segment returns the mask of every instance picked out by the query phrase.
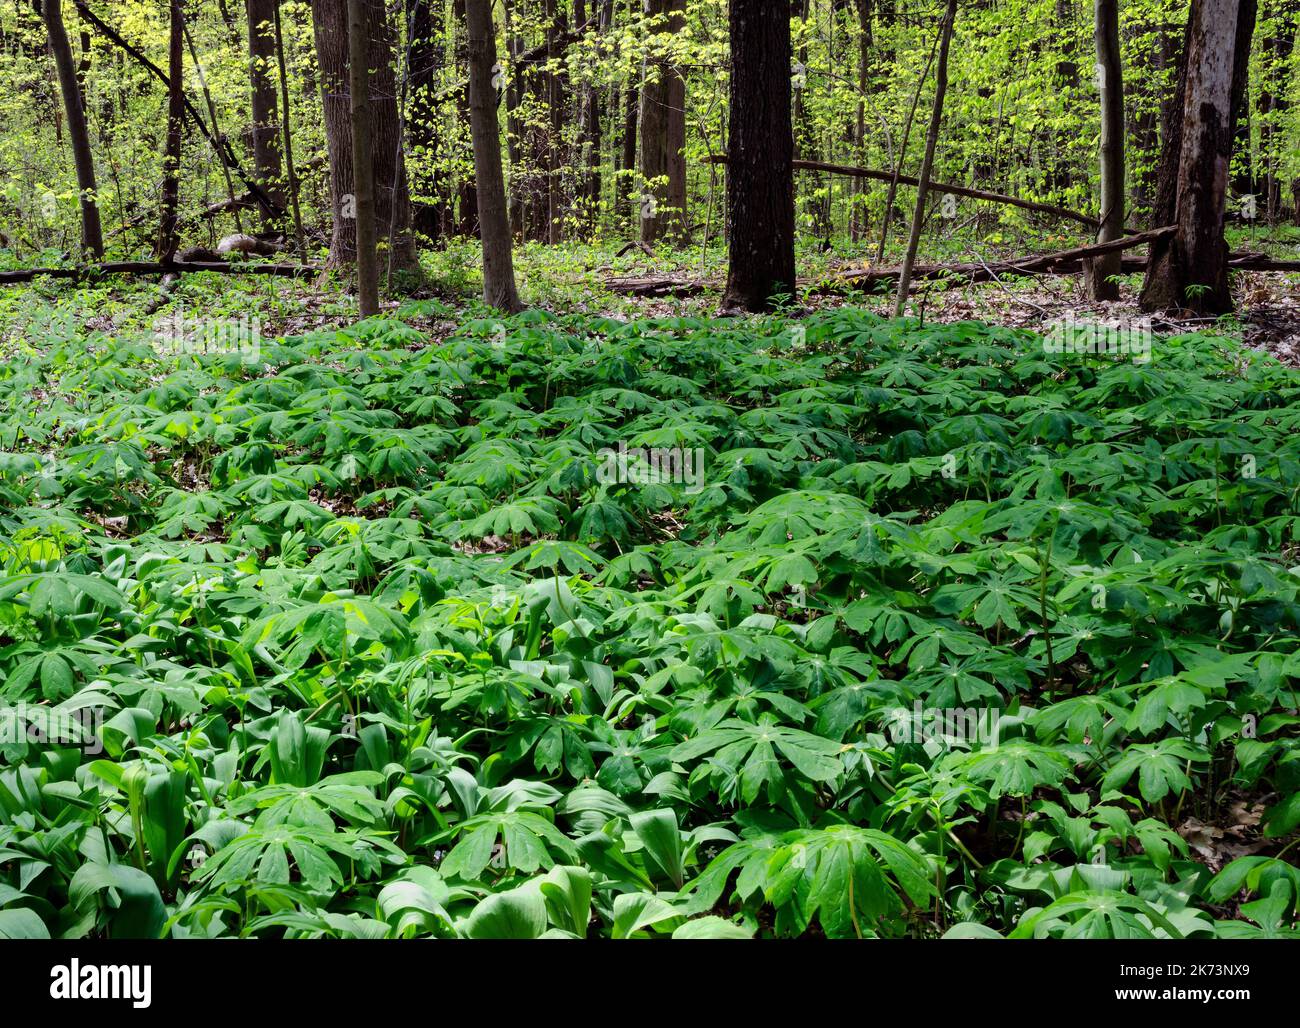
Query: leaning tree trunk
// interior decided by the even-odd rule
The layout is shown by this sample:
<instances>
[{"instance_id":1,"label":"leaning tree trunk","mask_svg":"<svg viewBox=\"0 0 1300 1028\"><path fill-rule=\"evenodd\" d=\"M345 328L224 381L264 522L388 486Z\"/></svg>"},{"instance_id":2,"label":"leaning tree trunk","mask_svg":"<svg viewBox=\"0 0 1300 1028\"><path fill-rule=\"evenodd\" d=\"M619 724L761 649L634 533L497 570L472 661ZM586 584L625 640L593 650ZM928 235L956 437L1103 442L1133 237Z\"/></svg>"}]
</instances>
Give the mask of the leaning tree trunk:
<instances>
[{"instance_id":1,"label":"leaning tree trunk","mask_svg":"<svg viewBox=\"0 0 1300 1028\"><path fill-rule=\"evenodd\" d=\"M727 206L729 249L728 280L723 302L724 308L757 312L770 308L773 296L795 292L795 226L793 172L794 148L791 107L791 45L789 5L769 0L730 0L729 13L732 66L727 181Z\"/></svg>"},{"instance_id":2,"label":"leaning tree trunk","mask_svg":"<svg viewBox=\"0 0 1300 1028\"><path fill-rule=\"evenodd\" d=\"M493 80L497 58L490 0L465 0L468 37L470 118L474 157L479 222L483 253L484 301L490 306L512 314L521 308L513 271L512 244L501 159L500 132L497 113L497 96Z\"/></svg>"},{"instance_id":3,"label":"leaning tree trunk","mask_svg":"<svg viewBox=\"0 0 1300 1028\"><path fill-rule=\"evenodd\" d=\"M250 131L256 181L278 205L283 206L284 196L280 186L282 171L277 139L279 133L277 91L273 73L276 61L274 22L279 0L246 0L252 123ZM263 226L269 228L271 220L263 208Z\"/></svg>"},{"instance_id":4,"label":"leaning tree trunk","mask_svg":"<svg viewBox=\"0 0 1300 1028\"><path fill-rule=\"evenodd\" d=\"M163 264L171 260L179 245L178 229L179 175L184 119L183 72L184 38L182 0L170 0L169 61L168 74L170 79L161 199L160 225L156 253Z\"/></svg>"},{"instance_id":5,"label":"leaning tree trunk","mask_svg":"<svg viewBox=\"0 0 1300 1028\"><path fill-rule=\"evenodd\" d=\"M102 257L104 248L93 159L82 100L68 38L62 16L62 0L44 0L41 9L61 91L79 191L83 249L96 259Z\"/></svg>"},{"instance_id":6,"label":"leaning tree trunk","mask_svg":"<svg viewBox=\"0 0 1300 1028\"><path fill-rule=\"evenodd\" d=\"M936 89L924 158L918 180L917 197L907 249L901 271L895 304L894 317L901 317L911 286L912 273L919 244L920 233L924 220L927 197L942 120L948 81L948 56L957 10L957 0L949 0L941 30L940 44L936 70Z\"/></svg>"},{"instance_id":7,"label":"leaning tree trunk","mask_svg":"<svg viewBox=\"0 0 1300 1028\"><path fill-rule=\"evenodd\" d=\"M667 57L659 56L645 61L645 78L641 99L641 173L651 197L644 198L641 207L641 241L651 244L664 235L683 242L687 234L685 143L685 80ZM659 20L656 30L660 47L684 30L684 0L645 0L644 10L647 17Z\"/></svg>"},{"instance_id":8,"label":"leaning tree trunk","mask_svg":"<svg viewBox=\"0 0 1300 1028\"><path fill-rule=\"evenodd\" d=\"M359 308L362 318L378 314L378 261L375 204L374 164L372 156L372 143L366 12L364 0L348 0L349 91L353 173L355 196L355 219Z\"/></svg>"},{"instance_id":9,"label":"leaning tree trunk","mask_svg":"<svg viewBox=\"0 0 1300 1028\"><path fill-rule=\"evenodd\" d=\"M1221 315L1233 311L1228 270L1228 248L1224 234L1233 139L1234 83L1244 83L1244 71L1236 67L1241 35L1254 25L1255 0L1227 3L1216 0L1196 0L1191 13L1182 87L1184 98L1180 148L1175 181L1172 186L1176 232L1166 247L1153 247L1140 302L1144 310L1188 309L1201 315ZM1161 184L1161 196L1169 192L1165 183Z\"/></svg>"},{"instance_id":10,"label":"leaning tree trunk","mask_svg":"<svg viewBox=\"0 0 1300 1028\"><path fill-rule=\"evenodd\" d=\"M1097 242L1108 242L1123 237L1125 220L1125 125L1121 52L1120 48L1118 0L1095 0L1095 32L1098 80L1101 103L1100 171L1101 175L1101 224ZM1092 299L1110 301L1119 299L1119 288L1113 279L1121 273L1123 255L1117 252L1087 263L1085 267L1086 286Z\"/></svg>"},{"instance_id":11,"label":"leaning tree trunk","mask_svg":"<svg viewBox=\"0 0 1300 1028\"><path fill-rule=\"evenodd\" d=\"M376 221L379 239L386 242L392 269L418 275L418 262L411 226L410 202L404 163L399 149L401 134L394 69L394 38L383 0L363 0L366 28L368 63L371 73L371 112ZM333 224L329 263L334 266L356 262L355 190L353 180L346 0L312 0L312 15L319 68L333 208Z\"/></svg>"}]
</instances>

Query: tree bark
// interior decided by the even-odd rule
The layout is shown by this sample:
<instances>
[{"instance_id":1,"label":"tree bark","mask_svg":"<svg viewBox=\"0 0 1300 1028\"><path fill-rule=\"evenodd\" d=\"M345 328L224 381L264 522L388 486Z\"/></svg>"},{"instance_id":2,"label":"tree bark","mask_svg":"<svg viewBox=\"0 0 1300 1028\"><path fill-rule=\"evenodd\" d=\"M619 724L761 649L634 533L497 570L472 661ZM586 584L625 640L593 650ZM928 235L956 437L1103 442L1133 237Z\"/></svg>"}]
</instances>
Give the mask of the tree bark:
<instances>
[{"instance_id":1,"label":"tree bark","mask_svg":"<svg viewBox=\"0 0 1300 1028\"><path fill-rule=\"evenodd\" d=\"M44 0L41 9L61 91L79 191L82 249L96 258L102 257L104 249L102 228L98 206L95 170L83 106L68 38L62 16L62 0Z\"/></svg>"},{"instance_id":2,"label":"tree bark","mask_svg":"<svg viewBox=\"0 0 1300 1028\"><path fill-rule=\"evenodd\" d=\"M374 164L372 157L372 144L367 23L364 0L347 0L348 22L350 109L353 175L355 195L355 225L359 307L362 318L378 314L378 262L375 199Z\"/></svg>"},{"instance_id":3,"label":"tree bark","mask_svg":"<svg viewBox=\"0 0 1300 1028\"><path fill-rule=\"evenodd\" d=\"M495 36L491 11L491 0L465 0L468 35L470 120L473 145L479 221L483 254L484 301L490 306L508 313L515 313L521 308L513 271L512 245L501 159L501 145L497 109L497 93L493 83L493 69L497 62Z\"/></svg>"},{"instance_id":4,"label":"tree bark","mask_svg":"<svg viewBox=\"0 0 1300 1028\"><path fill-rule=\"evenodd\" d=\"M259 183L278 205L283 205L284 199L281 183L282 168L277 139L279 133L277 92L272 72L275 60L274 20L280 0L246 0L252 123L250 127L251 146L254 162L254 175ZM271 219L263 211L263 227L269 229L272 225Z\"/></svg>"},{"instance_id":5,"label":"tree bark","mask_svg":"<svg viewBox=\"0 0 1300 1028\"><path fill-rule=\"evenodd\" d=\"M685 81L667 57L645 60L643 85L641 95L641 172L647 194L641 203L641 240L649 245L663 236L684 242L687 228L685 146ZM672 37L680 34L684 27L684 0L644 0L645 17L656 19L657 45L662 47Z\"/></svg>"},{"instance_id":6,"label":"tree bark","mask_svg":"<svg viewBox=\"0 0 1300 1028\"><path fill-rule=\"evenodd\" d=\"M305 256L305 243L299 199L299 188L293 155L289 107L289 92L284 39L282 28L279 3L274 8L274 42L278 66L278 75L282 106L281 126L286 172L286 179L291 205L297 249L300 256Z\"/></svg>"},{"instance_id":7,"label":"tree bark","mask_svg":"<svg viewBox=\"0 0 1300 1028\"><path fill-rule=\"evenodd\" d=\"M408 23L411 27L410 50L410 100L407 132L410 154L416 167L423 169L423 173L412 176L413 191L417 197L412 204L412 221L414 229L431 242L441 239L445 215L441 180L437 167L440 158L437 125L438 112L434 97L436 80L443 67L443 46L433 12L434 0L407 0Z\"/></svg>"},{"instance_id":8,"label":"tree bark","mask_svg":"<svg viewBox=\"0 0 1300 1028\"><path fill-rule=\"evenodd\" d=\"M184 42L183 37L183 13L181 0L170 0L169 59L169 90L161 201L160 225L156 253L163 263L171 261L179 245L179 237L177 229L179 197L179 170L184 122L183 71Z\"/></svg>"},{"instance_id":9,"label":"tree bark","mask_svg":"<svg viewBox=\"0 0 1300 1028\"><path fill-rule=\"evenodd\" d=\"M793 172L794 146L791 107L791 49L789 5L771 0L730 0L729 17L732 63L728 152L727 211L729 245L728 281L723 301L724 308L756 312L769 309L774 295L794 295L796 284L794 245L795 226Z\"/></svg>"},{"instance_id":10,"label":"tree bark","mask_svg":"<svg viewBox=\"0 0 1300 1028\"><path fill-rule=\"evenodd\" d=\"M1227 3L1216 0L1195 0L1190 18L1181 91L1184 95L1181 141L1175 181L1171 186L1161 182L1161 196L1173 193L1177 231L1164 247L1154 247L1140 301L1145 310L1186 308L1202 315L1221 315L1233 311L1228 270L1228 249L1224 234L1233 139L1234 86L1244 82L1245 71L1237 66L1242 35L1253 29L1255 0Z\"/></svg>"},{"instance_id":11,"label":"tree bark","mask_svg":"<svg viewBox=\"0 0 1300 1028\"><path fill-rule=\"evenodd\" d=\"M1118 0L1095 0L1095 35L1101 108L1100 170L1101 176L1101 225L1097 242L1107 242L1123 236L1125 217L1125 127L1121 52L1120 48ZM1121 256L1117 253L1089 263L1085 272L1085 279L1090 297L1095 300L1113 301L1119 299L1119 287L1110 279L1120 274Z\"/></svg>"},{"instance_id":12,"label":"tree bark","mask_svg":"<svg viewBox=\"0 0 1300 1028\"><path fill-rule=\"evenodd\" d=\"M894 317L901 317L910 289L912 272L919 244L920 234L924 220L928 191L941 124L948 81L948 56L957 10L957 0L948 0L941 32L940 45L936 68L936 90L933 104L925 154L918 181L916 206L914 211L908 245L900 275L894 313Z\"/></svg>"},{"instance_id":13,"label":"tree bark","mask_svg":"<svg viewBox=\"0 0 1300 1028\"><path fill-rule=\"evenodd\" d=\"M411 210L404 162L399 151L401 136L395 77L393 68L394 38L383 0L363 0L370 81L370 98L377 237L387 245L392 267L400 272L418 275L418 261L410 224ZM313 26L318 58L333 207L330 265L350 264L356 261L355 190L353 176L346 0L312 0Z\"/></svg>"}]
</instances>

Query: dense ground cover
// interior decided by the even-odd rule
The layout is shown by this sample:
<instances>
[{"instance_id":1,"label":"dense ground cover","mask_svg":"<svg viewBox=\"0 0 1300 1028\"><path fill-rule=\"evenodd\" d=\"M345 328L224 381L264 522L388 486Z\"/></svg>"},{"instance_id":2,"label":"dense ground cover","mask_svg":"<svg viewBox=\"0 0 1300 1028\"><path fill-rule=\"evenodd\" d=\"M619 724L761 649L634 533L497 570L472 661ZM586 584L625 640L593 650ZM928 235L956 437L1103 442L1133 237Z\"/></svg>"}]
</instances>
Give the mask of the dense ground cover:
<instances>
[{"instance_id":1,"label":"dense ground cover","mask_svg":"<svg viewBox=\"0 0 1300 1028\"><path fill-rule=\"evenodd\" d=\"M437 343L407 322L450 313L427 301L354 327L262 342L254 355L161 355L147 337L46 330L18 346L0 371L0 703L0 935L837 935L1230 936L1296 934L1300 771L1296 726L1300 378L1271 358L1212 335L1157 339L1149 362L1050 351L1034 334L974 324L923 326L844 308L801 321L618 320L574 315L468 321ZM680 458L664 476L637 473L636 450Z\"/></svg>"}]
</instances>

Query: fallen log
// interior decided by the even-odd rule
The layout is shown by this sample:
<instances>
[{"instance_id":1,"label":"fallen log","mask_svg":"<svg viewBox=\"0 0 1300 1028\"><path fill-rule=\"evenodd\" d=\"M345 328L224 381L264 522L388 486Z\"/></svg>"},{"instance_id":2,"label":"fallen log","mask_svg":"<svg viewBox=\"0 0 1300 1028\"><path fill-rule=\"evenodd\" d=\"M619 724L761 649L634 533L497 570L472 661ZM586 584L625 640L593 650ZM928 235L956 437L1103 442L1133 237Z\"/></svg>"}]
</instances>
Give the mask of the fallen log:
<instances>
[{"instance_id":1,"label":"fallen log","mask_svg":"<svg viewBox=\"0 0 1300 1028\"><path fill-rule=\"evenodd\" d=\"M933 193L946 193L1023 209L1050 216L1074 221L1094 229L1099 227L1098 220L1082 213L1048 204L949 183L932 182L929 190ZM797 170L809 170L874 180L888 183L894 181L895 173L860 167L815 161L795 160L792 166ZM897 183L915 187L920 183L917 178L901 174L897 176ZM728 157L724 154L716 154L705 158L706 163L726 164Z\"/></svg>"},{"instance_id":2,"label":"fallen log","mask_svg":"<svg viewBox=\"0 0 1300 1028\"><path fill-rule=\"evenodd\" d=\"M1062 251L990 263L977 262L927 266L927 278L945 277L970 282L986 281L1004 275L1010 276L1035 274L1076 273L1081 270L1084 263L1097 257L1142 246L1174 233L1177 226L1166 226L1111 241L1086 245ZM900 272L896 269L863 269L817 283L817 289L833 291L846 286L896 279Z\"/></svg>"},{"instance_id":3,"label":"fallen log","mask_svg":"<svg viewBox=\"0 0 1300 1028\"><path fill-rule=\"evenodd\" d=\"M204 272L241 275L268 275L282 277L306 278L320 274L321 269L316 266L244 262L220 263L179 261L170 263L135 261L122 261L67 268L34 268L0 272L0 285L28 282L38 277L46 276L54 278L78 280L101 275L165 275Z\"/></svg>"}]
</instances>

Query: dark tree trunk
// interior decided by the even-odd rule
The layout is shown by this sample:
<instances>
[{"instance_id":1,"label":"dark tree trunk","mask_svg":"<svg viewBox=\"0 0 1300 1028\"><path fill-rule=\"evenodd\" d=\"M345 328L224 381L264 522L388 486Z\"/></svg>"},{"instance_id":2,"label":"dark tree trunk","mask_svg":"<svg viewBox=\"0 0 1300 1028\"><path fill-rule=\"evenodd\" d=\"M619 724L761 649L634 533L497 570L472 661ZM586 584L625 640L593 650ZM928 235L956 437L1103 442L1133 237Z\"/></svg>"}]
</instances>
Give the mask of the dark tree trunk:
<instances>
[{"instance_id":1,"label":"dark tree trunk","mask_svg":"<svg viewBox=\"0 0 1300 1028\"><path fill-rule=\"evenodd\" d=\"M382 0L363 0L369 70L377 237L386 242L392 267L400 272L418 273L416 250L410 228L410 203L404 164L398 149L401 135L393 61L395 40ZM330 264L350 264L356 261L355 191L353 180L346 0L312 0L313 24L319 67L334 216L330 253Z\"/></svg>"},{"instance_id":2,"label":"dark tree trunk","mask_svg":"<svg viewBox=\"0 0 1300 1028\"><path fill-rule=\"evenodd\" d=\"M289 93L285 46L278 3L274 11L274 40L278 66L278 75L283 112L281 120L283 147L286 166L286 177L292 212L297 249L300 256L305 256L305 244L299 198L299 185L294 163L290 122Z\"/></svg>"},{"instance_id":3,"label":"dark tree trunk","mask_svg":"<svg viewBox=\"0 0 1300 1028\"><path fill-rule=\"evenodd\" d=\"M1234 129L1233 118L1237 87L1244 87L1245 70L1237 66L1240 58L1249 53L1249 38L1254 26L1255 0L1227 3L1216 0L1195 0L1190 19L1181 90L1184 98L1180 150L1174 184L1161 183L1162 198L1171 190L1174 198L1172 223L1179 229L1166 246L1153 248L1140 303L1147 310L1186 308L1203 315L1220 315L1233 311L1228 272L1228 249L1224 234Z\"/></svg>"},{"instance_id":4,"label":"dark tree trunk","mask_svg":"<svg viewBox=\"0 0 1300 1028\"><path fill-rule=\"evenodd\" d=\"M641 103L641 172L648 196L643 198L641 206L641 240L651 244L663 236L682 242L687 234L685 143L685 80L667 59L645 61ZM644 11L647 18L656 18L656 33L667 38L680 34L684 27L684 0L645 0Z\"/></svg>"},{"instance_id":5,"label":"dark tree trunk","mask_svg":"<svg viewBox=\"0 0 1300 1028\"><path fill-rule=\"evenodd\" d=\"M42 13L61 91L79 191L83 249L96 259L102 257L104 248L93 159L81 95L78 85L69 42L62 16L62 0L43 0Z\"/></svg>"},{"instance_id":6,"label":"dark tree trunk","mask_svg":"<svg viewBox=\"0 0 1300 1028\"><path fill-rule=\"evenodd\" d=\"M458 217L456 232L463 236L474 236L478 234L478 203L475 177L470 175L462 178L458 188ZM464 67L468 78L469 68L465 0L454 0L453 12L456 28L456 51L458 67ZM464 126L471 122L468 89L458 92L458 116Z\"/></svg>"},{"instance_id":7,"label":"dark tree trunk","mask_svg":"<svg viewBox=\"0 0 1300 1028\"><path fill-rule=\"evenodd\" d=\"M179 245L178 230L179 176L184 120L183 78L184 30L181 0L170 0L169 58L168 73L170 79L165 146L159 235L155 252L162 263L170 262Z\"/></svg>"},{"instance_id":8,"label":"dark tree trunk","mask_svg":"<svg viewBox=\"0 0 1300 1028\"><path fill-rule=\"evenodd\" d=\"M246 0L252 121L250 132L256 180L278 205L283 205L284 193L281 184L282 171L278 137L279 133L277 91L273 73L276 61L275 50L274 21L279 0ZM264 210L263 221L265 227L269 227L269 220Z\"/></svg>"},{"instance_id":9,"label":"dark tree trunk","mask_svg":"<svg viewBox=\"0 0 1300 1028\"><path fill-rule=\"evenodd\" d=\"M521 307L514 278L511 237L501 159L500 131L497 112L497 92L493 84L496 47L490 0L466 0L469 68L469 96L479 220L483 254L484 301L490 306L509 313L517 312Z\"/></svg>"},{"instance_id":10,"label":"dark tree trunk","mask_svg":"<svg viewBox=\"0 0 1300 1028\"><path fill-rule=\"evenodd\" d=\"M443 66L443 50L440 32L441 25L435 20L433 8L437 0L407 0L408 23L411 27L409 76L410 96L407 136L413 167L422 169L421 174L412 174L412 223L415 230L431 242L441 239L445 217L443 189L436 167L439 159L437 106L433 99L436 83Z\"/></svg>"},{"instance_id":11,"label":"dark tree trunk","mask_svg":"<svg viewBox=\"0 0 1300 1028\"><path fill-rule=\"evenodd\" d=\"M634 172L637 167L637 162L640 102L640 81L638 76L630 76L624 92L623 131L621 158L616 186L616 208L620 216L630 223L634 222L632 199ZM639 0L628 0L633 8Z\"/></svg>"},{"instance_id":12,"label":"dark tree trunk","mask_svg":"<svg viewBox=\"0 0 1300 1028\"><path fill-rule=\"evenodd\" d=\"M1119 39L1119 19L1118 0L1095 0L1095 36L1101 109L1100 171L1101 175L1101 224L1097 242L1108 242L1124 236L1125 213L1125 130L1121 51ZM1121 273L1122 254L1115 253L1088 263L1084 268L1089 295L1095 300L1118 300L1119 287L1111 279Z\"/></svg>"},{"instance_id":13,"label":"dark tree trunk","mask_svg":"<svg viewBox=\"0 0 1300 1028\"><path fill-rule=\"evenodd\" d=\"M795 293L793 154L794 146L791 113L791 46L789 5L768 0L731 0L729 14L732 62L728 154L727 201L729 236L729 270L723 307L757 312L769 308L774 295Z\"/></svg>"},{"instance_id":14,"label":"dark tree trunk","mask_svg":"<svg viewBox=\"0 0 1300 1028\"><path fill-rule=\"evenodd\" d=\"M349 65L350 123L355 204L356 243L359 308L362 318L378 314L378 262L375 199L374 164L372 157L372 122L370 106L369 62L365 0L347 0Z\"/></svg>"}]
</instances>

